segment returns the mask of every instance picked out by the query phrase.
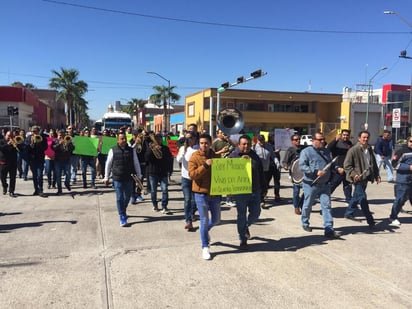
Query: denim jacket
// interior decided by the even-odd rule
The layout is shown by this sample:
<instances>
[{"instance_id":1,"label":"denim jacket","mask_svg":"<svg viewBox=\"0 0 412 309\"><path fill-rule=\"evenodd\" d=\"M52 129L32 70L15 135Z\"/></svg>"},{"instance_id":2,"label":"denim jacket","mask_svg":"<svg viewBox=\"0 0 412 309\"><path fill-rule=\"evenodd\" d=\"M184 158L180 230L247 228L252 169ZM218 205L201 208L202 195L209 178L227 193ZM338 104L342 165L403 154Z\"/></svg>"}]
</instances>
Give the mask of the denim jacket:
<instances>
[{"instance_id":1,"label":"denim jacket","mask_svg":"<svg viewBox=\"0 0 412 309\"><path fill-rule=\"evenodd\" d=\"M312 183L317 177L317 173L319 170L323 170L328 163L331 162L331 155L330 151L326 148L317 148L310 146L304 149L300 152L299 161L299 167L304 174L303 182L308 183ZM322 184L326 183L330 180L331 174L331 167L326 172L326 174L319 179L318 184Z\"/></svg>"}]
</instances>

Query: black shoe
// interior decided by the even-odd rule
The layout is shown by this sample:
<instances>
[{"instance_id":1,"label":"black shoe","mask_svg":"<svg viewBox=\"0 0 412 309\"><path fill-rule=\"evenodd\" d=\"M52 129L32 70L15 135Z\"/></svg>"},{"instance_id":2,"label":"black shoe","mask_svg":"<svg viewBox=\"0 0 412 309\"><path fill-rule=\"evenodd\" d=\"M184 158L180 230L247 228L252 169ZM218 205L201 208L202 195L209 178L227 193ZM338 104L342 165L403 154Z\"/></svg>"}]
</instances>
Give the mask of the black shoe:
<instances>
[{"instance_id":1,"label":"black shoe","mask_svg":"<svg viewBox=\"0 0 412 309\"><path fill-rule=\"evenodd\" d=\"M372 223L368 223L369 228L372 230L376 229L376 222L370 222Z\"/></svg>"},{"instance_id":2,"label":"black shoe","mask_svg":"<svg viewBox=\"0 0 412 309\"><path fill-rule=\"evenodd\" d=\"M307 232L312 232L312 228L309 226L303 226L303 230L305 230Z\"/></svg>"},{"instance_id":3,"label":"black shoe","mask_svg":"<svg viewBox=\"0 0 412 309\"><path fill-rule=\"evenodd\" d=\"M32 195L35 196L39 195L39 193L36 189L36 191L34 191Z\"/></svg>"},{"instance_id":4,"label":"black shoe","mask_svg":"<svg viewBox=\"0 0 412 309\"><path fill-rule=\"evenodd\" d=\"M38 194L39 196L45 198L43 197L47 197L48 196L44 193L42 192L44 191L40 191Z\"/></svg>"},{"instance_id":5,"label":"black shoe","mask_svg":"<svg viewBox=\"0 0 412 309\"><path fill-rule=\"evenodd\" d=\"M10 197L16 198L17 196L15 193L11 192L9 194Z\"/></svg>"},{"instance_id":6,"label":"black shoe","mask_svg":"<svg viewBox=\"0 0 412 309\"><path fill-rule=\"evenodd\" d=\"M247 250L249 249L248 246L247 241L241 241L240 246L239 244L239 249L245 251L243 250Z\"/></svg>"},{"instance_id":7,"label":"black shoe","mask_svg":"<svg viewBox=\"0 0 412 309\"><path fill-rule=\"evenodd\" d=\"M58 190L56 194L59 195L63 194L62 193L62 190Z\"/></svg>"},{"instance_id":8,"label":"black shoe","mask_svg":"<svg viewBox=\"0 0 412 309\"><path fill-rule=\"evenodd\" d=\"M246 228L245 235L246 239L250 239L251 237L250 233L248 228Z\"/></svg>"},{"instance_id":9,"label":"black shoe","mask_svg":"<svg viewBox=\"0 0 412 309\"><path fill-rule=\"evenodd\" d=\"M66 189L69 191L71 191L71 189L70 184L65 184Z\"/></svg>"},{"instance_id":10,"label":"black shoe","mask_svg":"<svg viewBox=\"0 0 412 309\"><path fill-rule=\"evenodd\" d=\"M87 185L85 184L84 183L83 188L87 188Z\"/></svg>"},{"instance_id":11,"label":"black shoe","mask_svg":"<svg viewBox=\"0 0 412 309\"><path fill-rule=\"evenodd\" d=\"M7 193L7 191L3 191L3 195L6 195Z\"/></svg>"},{"instance_id":12,"label":"black shoe","mask_svg":"<svg viewBox=\"0 0 412 309\"><path fill-rule=\"evenodd\" d=\"M344 215L344 218L350 220L356 220L354 216L352 215Z\"/></svg>"},{"instance_id":13,"label":"black shoe","mask_svg":"<svg viewBox=\"0 0 412 309\"><path fill-rule=\"evenodd\" d=\"M50 183L48 186L48 189L52 189L50 188L52 187Z\"/></svg>"},{"instance_id":14,"label":"black shoe","mask_svg":"<svg viewBox=\"0 0 412 309\"><path fill-rule=\"evenodd\" d=\"M341 234L340 232L336 231L333 231L325 233L325 237L332 239L335 239L340 238Z\"/></svg>"}]
</instances>

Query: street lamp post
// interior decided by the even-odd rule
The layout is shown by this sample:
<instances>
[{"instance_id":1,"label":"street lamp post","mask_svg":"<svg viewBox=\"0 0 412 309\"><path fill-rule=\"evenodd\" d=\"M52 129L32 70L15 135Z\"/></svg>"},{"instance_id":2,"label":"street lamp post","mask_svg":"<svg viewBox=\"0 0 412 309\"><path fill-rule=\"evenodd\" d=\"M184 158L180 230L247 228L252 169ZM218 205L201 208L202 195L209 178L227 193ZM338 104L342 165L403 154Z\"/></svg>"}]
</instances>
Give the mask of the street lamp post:
<instances>
[{"instance_id":1,"label":"street lamp post","mask_svg":"<svg viewBox=\"0 0 412 309\"><path fill-rule=\"evenodd\" d=\"M371 92L372 82L375 77L382 71L387 69L387 67L382 67L369 79L368 88L367 109L366 107L366 111L365 122L364 128L365 126L365 130L368 130L368 124L369 110L369 106L371 102L372 96L371 97Z\"/></svg>"},{"instance_id":2,"label":"street lamp post","mask_svg":"<svg viewBox=\"0 0 412 309\"><path fill-rule=\"evenodd\" d=\"M171 84L170 80L165 78L165 77L158 73L157 72L149 71L148 74L152 74L156 75L162 79L168 82L168 104L166 105L164 101L163 104L163 115L164 121L163 130L171 131L170 130L169 126L168 111L168 106L170 109L171 93L170 95Z\"/></svg>"},{"instance_id":3,"label":"street lamp post","mask_svg":"<svg viewBox=\"0 0 412 309\"><path fill-rule=\"evenodd\" d=\"M392 15L396 15L399 18L406 24L411 28L412 28L412 23L405 18L397 12L388 10L389 11L384 11L384 14ZM409 125L411 124L412 120L412 78L411 76L411 81L410 98L408 112L408 121ZM408 57L406 54L406 50L402 51L401 50L401 55L398 57L402 58L407 59L412 59L412 57ZM412 133L412 129L411 127L411 131Z\"/></svg>"}]
</instances>

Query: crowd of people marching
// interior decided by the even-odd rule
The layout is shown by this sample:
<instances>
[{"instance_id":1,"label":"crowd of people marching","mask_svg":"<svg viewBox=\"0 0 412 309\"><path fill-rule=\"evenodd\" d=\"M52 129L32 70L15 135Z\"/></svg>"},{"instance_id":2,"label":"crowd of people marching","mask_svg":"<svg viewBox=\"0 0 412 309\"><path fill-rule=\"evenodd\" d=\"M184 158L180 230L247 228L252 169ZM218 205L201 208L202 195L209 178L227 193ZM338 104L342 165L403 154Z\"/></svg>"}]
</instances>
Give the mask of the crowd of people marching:
<instances>
[{"instance_id":1,"label":"crowd of people marching","mask_svg":"<svg viewBox=\"0 0 412 309\"><path fill-rule=\"evenodd\" d=\"M369 207L366 191L368 182L381 182L379 171L382 165L387 172L388 182L394 182L394 168L396 172L395 198L389 218L390 224L400 226L398 215L406 201L412 201L412 137L408 138L406 146L394 151L390 132L385 130L372 148L367 130L359 132L356 145L352 143L350 130L343 130L327 145L323 133L318 132L314 134L311 146L300 146L300 136L294 133L290 138L291 146L281 158L279 149L275 148L273 135L258 135L253 138L246 134L237 134L237 140L233 140L219 129L214 140L208 133L198 132L196 124L190 124L177 142L179 152L174 157L168 146L164 145L164 136L158 133L122 128L115 132L105 130L99 134L95 128L85 128L76 132L69 126L64 130L50 130L46 132L33 125L27 133L23 130L12 131L4 129L0 136L0 176L4 194L16 199L16 177L28 181L30 169L34 195L45 197L43 179L47 178L47 188L56 190L57 196L63 193L62 181L67 192L81 178L83 188L97 189L95 180L100 179L108 187L111 179L116 196L116 204L121 226L128 226L127 207L129 203L135 204L144 201L143 195L150 194L153 211L172 214L168 207L169 198L168 189L175 159L181 168L181 184L184 204L185 230L193 231L198 212L202 257L207 260L211 258L209 230L219 223L222 203L237 208L237 228L241 250L247 250L250 237L250 225L257 221L262 210L267 208L268 192L273 181L274 204L282 201L280 181L282 169L289 171L293 186L292 201L294 213L300 216L303 230L311 233L310 216L313 205L319 201L324 224L324 235L328 238L338 238L341 234L334 229L331 208L331 195L341 184L347 205L344 218L354 221L356 209L360 206L370 230L375 228L375 221ZM211 195L212 165L216 158L239 158L251 160L252 192L244 194L235 194L224 197ZM97 138L101 141L102 137L116 137L116 144L106 153L102 151L100 142L94 155L78 154L74 140L76 135ZM162 192L159 200L157 194L158 186Z\"/></svg>"}]
</instances>

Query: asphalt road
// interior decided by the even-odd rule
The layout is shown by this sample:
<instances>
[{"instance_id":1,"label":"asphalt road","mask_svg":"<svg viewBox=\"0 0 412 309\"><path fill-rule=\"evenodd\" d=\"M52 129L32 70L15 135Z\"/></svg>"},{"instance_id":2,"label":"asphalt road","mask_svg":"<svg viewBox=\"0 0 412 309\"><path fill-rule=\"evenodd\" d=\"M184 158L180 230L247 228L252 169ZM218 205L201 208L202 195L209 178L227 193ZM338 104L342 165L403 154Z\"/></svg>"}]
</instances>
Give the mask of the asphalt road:
<instances>
[{"instance_id":1,"label":"asphalt road","mask_svg":"<svg viewBox=\"0 0 412 309\"><path fill-rule=\"evenodd\" d=\"M211 246L212 260L202 260L199 231L189 232L184 229L183 204L179 176L177 171L170 186L170 216L153 212L148 195L144 196L146 201L128 208L130 227L120 228L115 205L115 196L112 189L99 184L97 190L74 186L72 192L65 191L62 196L55 195L53 190L44 190L50 195L46 198L32 196L32 182L18 179L16 192L19 197L0 196L0 308L412 308L412 293L410 287L412 271L412 208L408 203L404 208L410 212L400 214L401 227L389 226L388 217L393 199L393 183L370 184L367 190L372 210L378 223L376 231L370 232L365 221L349 221L343 218L345 206L341 186L332 200L335 228L344 234L339 240L324 239L319 206L315 206L311 219L312 233L302 231L299 216L295 215L291 203L291 185L286 173L282 174L281 203L273 203L273 189L269 192L270 208L263 211L259 222L250 228L251 236L249 251L240 251L236 230L236 209L222 205L222 223L211 230Z\"/></svg>"}]
</instances>

